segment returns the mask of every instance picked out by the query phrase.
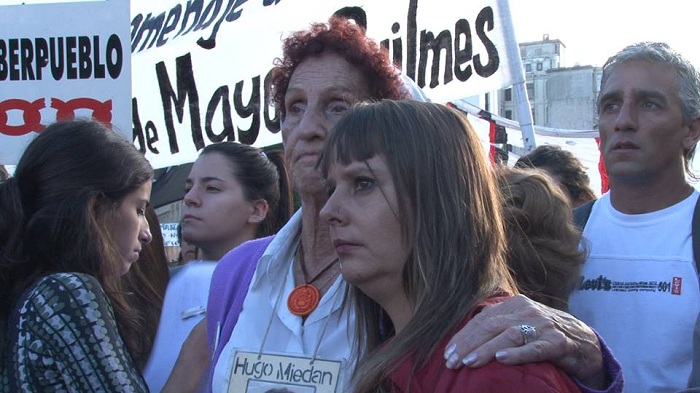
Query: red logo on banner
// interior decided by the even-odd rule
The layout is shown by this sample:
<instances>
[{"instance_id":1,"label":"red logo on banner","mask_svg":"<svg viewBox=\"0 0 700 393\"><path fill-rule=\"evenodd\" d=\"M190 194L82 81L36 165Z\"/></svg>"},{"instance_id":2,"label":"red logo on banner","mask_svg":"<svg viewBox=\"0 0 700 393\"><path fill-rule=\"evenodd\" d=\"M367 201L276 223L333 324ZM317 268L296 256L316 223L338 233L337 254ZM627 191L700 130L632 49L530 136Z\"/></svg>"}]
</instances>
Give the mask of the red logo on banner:
<instances>
[{"instance_id":1,"label":"red logo on banner","mask_svg":"<svg viewBox=\"0 0 700 393\"><path fill-rule=\"evenodd\" d=\"M681 294L682 284L682 278L680 277L674 277L672 282L671 293L674 295L679 295Z\"/></svg>"},{"instance_id":2,"label":"red logo on banner","mask_svg":"<svg viewBox=\"0 0 700 393\"><path fill-rule=\"evenodd\" d=\"M46 100L41 98L31 102L19 99L9 99L4 101L0 101L0 134L12 136L19 136L27 134L31 132L41 132L45 127L41 122L41 114L40 110L46 108ZM110 124L112 117L112 101L108 100L103 102L90 98L77 98L66 101L55 98L51 98L51 108L57 110L55 120L70 120L74 118L76 110L85 109L92 110L92 118L104 123ZM8 125L8 116L7 111L16 110L22 111L22 115L24 124L20 125Z\"/></svg>"},{"instance_id":3,"label":"red logo on banner","mask_svg":"<svg viewBox=\"0 0 700 393\"><path fill-rule=\"evenodd\" d=\"M59 99L53 98L51 100L51 107L57 110L56 120L70 120L74 119L76 110L81 109L88 109L92 110L92 117L97 120L104 123L110 123L112 119L112 101L108 100L104 102L101 102L91 98L76 98L65 102Z\"/></svg>"},{"instance_id":4,"label":"red logo on banner","mask_svg":"<svg viewBox=\"0 0 700 393\"><path fill-rule=\"evenodd\" d=\"M21 136L33 131L38 132L42 131L44 127L41 123L41 115L40 110L46 107L44 98L31 102L18 99L10 99L0 102L0 133L11 136ZM7 124L8 118L7 112L10 110L21 110L23 114L24 125L19 126L11 126Z\"/></svg>"}]
</instances>

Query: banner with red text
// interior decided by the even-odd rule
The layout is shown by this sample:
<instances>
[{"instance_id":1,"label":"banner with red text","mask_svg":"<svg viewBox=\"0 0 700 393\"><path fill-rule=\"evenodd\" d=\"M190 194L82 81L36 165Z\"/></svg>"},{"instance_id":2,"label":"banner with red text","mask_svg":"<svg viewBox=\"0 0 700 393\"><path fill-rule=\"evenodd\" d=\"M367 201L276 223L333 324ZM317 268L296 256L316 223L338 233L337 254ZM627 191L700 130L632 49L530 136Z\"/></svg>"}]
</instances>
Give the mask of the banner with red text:
<instances>
[{"instance_id":1,"label":"banner with red text","mask_svg":"<svg viewBox=\"0 0 700 393\"><path fill-rule=\"evenodd\" d=\"M469 1L435 0L161 0L132 2L131 41L133 76L132 124L134 142L157 168L193 161L204 146L218 141L231 140L263 147L281 142L278 117L264 88L273 60L281 55L281 39L293 31L305 28L312 22L324 22L338 9L348 6L361 6L367 14L368 35L387 47L391 56L404 72L418 84L433 101L442 102L495 90L524 80L517 43L514 37L507 0L477 0Z\"/></svg>"},{"instance_id":2,"label":"banner with red text","mask_svg":"<svg viewBox=\"0 0 700 393\"><path fill-rule=\"evenodd\" d=\"M111 125L128 139L132 138L131 111L131 60L129 27L130 15L130 4L128 0L110 0L73 3L36 4L0 6L0 164L16 164L27 144L49 124L57 120L78 117L92 117Z\"/></svg>"}]
</instances>

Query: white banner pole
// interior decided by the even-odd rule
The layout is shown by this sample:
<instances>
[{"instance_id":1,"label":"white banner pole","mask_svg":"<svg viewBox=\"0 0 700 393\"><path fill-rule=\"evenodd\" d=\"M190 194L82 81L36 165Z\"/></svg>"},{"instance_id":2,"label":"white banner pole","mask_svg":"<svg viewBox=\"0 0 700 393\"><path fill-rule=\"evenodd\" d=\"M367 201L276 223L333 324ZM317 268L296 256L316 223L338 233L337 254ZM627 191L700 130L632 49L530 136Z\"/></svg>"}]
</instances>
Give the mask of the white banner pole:
<instances>
[{"instance_id":1,"label":"white banner pole","mask_svg":"<svg viewBox=\"0 0 700 393\"><path fill-rule=\"evenodd\" d=\"M515 36L508 0L503 0L500 2L501 14L504 19L502 22L504 26L508 26L504 30L506 44L506 56L510 64L511 72L520 74L516 78L517 82L513 85L512 89L516 105L517 115L522 133L523 145L526 153L532 150L536 147L533 119L526 87L526 80L520 52L518 42Z\"/></svg>"}]
</instances>

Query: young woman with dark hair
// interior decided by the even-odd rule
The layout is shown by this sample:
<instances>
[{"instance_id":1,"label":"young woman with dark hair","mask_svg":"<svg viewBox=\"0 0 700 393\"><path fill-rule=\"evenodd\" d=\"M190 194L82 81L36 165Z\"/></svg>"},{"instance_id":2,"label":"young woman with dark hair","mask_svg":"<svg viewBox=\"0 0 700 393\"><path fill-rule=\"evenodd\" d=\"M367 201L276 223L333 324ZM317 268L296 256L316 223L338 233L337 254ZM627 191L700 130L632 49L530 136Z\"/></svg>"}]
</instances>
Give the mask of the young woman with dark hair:
<instances>
[{"instance_id":1,"label":"young woman with dark hair","mask_svg":"<svg viewBox=\"0 0 700 393\"><path fill-rule=\"evenodd\" d=\"M200 260L188 262L173 274L167 291L158 334L153 353L145 371L146 379L152 391L161 391L166 385L183 345L190 334L196 331L196 327L205 315L210 282L217 262L228 252L246 241L275 234L287 221L292 211L292 196L283 156L279 151L264 152L259 148L235 142L222 142L206 146L194 164L186 181L181 229L182 239L197 248ZM195 388L206 366L206 361L194 364L187 368L188 377L174 384L177 391L187 391Z\"/></svg>"},{"instance_id":2,"label":"young woman with dark hair","mask_svg":"<svg viewBox=\"0 0 700 393\"><path fill-rule=\"evenodd\" d=\"M201 152L199 157L195 162L185 183L185 190L182 225L182 236L184 240L198 247L201 260L217 261L229 251L245 241L274 234L283 226L291 215L293 208L289 180L282 153L274 150L266 153L256 147L234 142L223 142L206 146Z\"/></svg>"},{"instance_id":3,"label":"young woman with dark hair","mask_svg":"<svg viewBox=\"0 0 700 393\"><path fill-rule=\"evenodd\" d=\"M145 383L133 361L133 354L138 353L140 346L133 333L142 330L142 324L121 287L121 278L137 260L142 249L152 238L145 215L150 196L153 170L147 161L130 142L100 123L83 119L51 124L29 144L16 168L14 176L0 184L0 315L3 337L3 385L11 391L147 391Z\"/></svg>"}]
</instances>

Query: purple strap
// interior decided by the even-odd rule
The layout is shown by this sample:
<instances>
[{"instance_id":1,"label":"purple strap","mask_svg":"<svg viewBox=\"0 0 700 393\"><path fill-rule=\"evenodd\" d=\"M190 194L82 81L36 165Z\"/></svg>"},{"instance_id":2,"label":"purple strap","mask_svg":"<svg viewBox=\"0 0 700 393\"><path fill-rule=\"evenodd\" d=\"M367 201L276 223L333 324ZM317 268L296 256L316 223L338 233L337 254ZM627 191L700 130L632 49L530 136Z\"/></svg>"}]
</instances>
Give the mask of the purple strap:
<instances>
[{"instance_id":1,"label":"purple strap","mask_svg":"<svg viewBox=\"0 0 700 393\"><path fill-rule=\"evenodd\" d=\"M242 310L244 301L257 266L258 262L272 240L274 236L264 237L243 243L226 254L218 263L213 275L209 292L207 310L207 331L210 349L213 353L207 390L211 393L211 383L213 379L214 369L223 348L228 342Z\"/></svg>"},{"instance_id":2,"label":"purple strap","mask_svg":"<svg viewBox=\"0 0 700 393\"><path fill-rule=\"evenodd\" d=\"M619 362L614 356L611 350L604 341L602 337L594 330L594 332L598 338L600 345L603 358L603 363L606 375L606 378L609 384L604 390L597 390L589 388L575 378L572 378L580 389L582 393L597 393L601 392L608 393L621 393L623 388L624 382L621 364Z\"/></svg>"}]
</instances>

